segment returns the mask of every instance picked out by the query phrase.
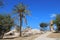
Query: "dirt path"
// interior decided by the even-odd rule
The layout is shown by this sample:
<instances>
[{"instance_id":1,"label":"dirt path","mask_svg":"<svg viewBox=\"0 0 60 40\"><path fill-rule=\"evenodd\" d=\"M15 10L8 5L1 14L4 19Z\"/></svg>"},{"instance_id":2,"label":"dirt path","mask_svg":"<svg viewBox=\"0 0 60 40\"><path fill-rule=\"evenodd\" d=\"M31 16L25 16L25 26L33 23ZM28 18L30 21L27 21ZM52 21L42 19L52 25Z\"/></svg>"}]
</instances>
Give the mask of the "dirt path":
<instances>
[{"instance_id":1,"label":"dirt path","mask_svg":"<svg viewBox=\"0 0 60 40\"><path fill-rule=\"evenodd\" d=\"M32 35L28 37L21 37L14 39L17 40L33 40L42 34L35 34L37 35Z\"/></svg>"},{"instance_id":2,"label":"dirt path","mask_svg":"<svg viewBox=\"0 0 60 40\"><path fill-rule=\"evenodd\" d=\"M33 39L36 40L56 40L54 38L50 38L46 37L50 34L51 34L51 32L48 32L42 35L37 38Z\"/></svg>"}]
</instances>

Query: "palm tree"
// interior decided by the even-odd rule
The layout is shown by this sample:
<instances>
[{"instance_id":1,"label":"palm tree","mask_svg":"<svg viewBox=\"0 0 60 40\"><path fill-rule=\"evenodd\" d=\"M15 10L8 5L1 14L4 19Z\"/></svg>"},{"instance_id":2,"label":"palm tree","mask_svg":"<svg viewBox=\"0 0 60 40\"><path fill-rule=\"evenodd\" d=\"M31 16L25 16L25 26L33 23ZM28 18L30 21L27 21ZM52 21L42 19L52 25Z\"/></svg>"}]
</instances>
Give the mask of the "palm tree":
<instances>
[{"instance_id":1,"label":"palm tree","mask_svg":"<svg viewBox=\"0 0 60 40\"><path fill-rule=\"evenodd\" d=\"M27 10L27 8L23 3L19 3L21 4L15 5L15 7L14 11L19 15L20 19L20 36L22 36L22 31L21 33L22 29L21 31L22 27L22 25L23 17L26 23L27 26L26 14L27 15L29 15L29 10Z\"/></svg>"}]
</instances>

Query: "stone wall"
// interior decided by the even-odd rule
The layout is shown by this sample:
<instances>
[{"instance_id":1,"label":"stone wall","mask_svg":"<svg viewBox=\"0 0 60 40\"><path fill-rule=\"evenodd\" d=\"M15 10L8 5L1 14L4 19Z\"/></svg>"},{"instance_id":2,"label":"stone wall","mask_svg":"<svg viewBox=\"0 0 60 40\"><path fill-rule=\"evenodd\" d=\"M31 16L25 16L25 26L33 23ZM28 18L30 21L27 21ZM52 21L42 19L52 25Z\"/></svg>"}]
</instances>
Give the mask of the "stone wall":
<instances>
[{"instance_id":1,"label":"stone wall","mask_svg":"<svg viewBox=\"0 0 60 40\"><path fill-rule=\"evenodd\" d=\"M51 20L50 23L50 30L53 31L54 31L53 20Z\"/></svg>"}]
</instances>

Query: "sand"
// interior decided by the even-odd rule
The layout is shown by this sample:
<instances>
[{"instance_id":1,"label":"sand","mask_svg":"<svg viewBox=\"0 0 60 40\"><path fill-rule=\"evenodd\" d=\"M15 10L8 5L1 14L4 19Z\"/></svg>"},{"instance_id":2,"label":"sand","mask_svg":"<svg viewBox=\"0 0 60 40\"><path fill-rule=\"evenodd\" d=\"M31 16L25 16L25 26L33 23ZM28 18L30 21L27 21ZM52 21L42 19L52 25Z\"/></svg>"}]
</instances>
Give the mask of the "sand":
<instances>
[{"instance_id":1,"label":"sand","mask_svg":"<svg viewBox=\"0 0 60 40\"><path fill-rule=\"evenodd\" d=\"M51 33L51 34L46 37L55 38L60 38L60 33Z\"/></svg>"},{"instance_id":2,"label":"sand","mask_svg":"<svg viewBox=\"0 0 60 40\"><path fill-rule=\"evenodd\" d=\"M21 37L10 39L0 39L1 40L33 40L41 35L42 34L34 34L36 35L31 35L27 37Z\"/></svg>"}]
</instances>

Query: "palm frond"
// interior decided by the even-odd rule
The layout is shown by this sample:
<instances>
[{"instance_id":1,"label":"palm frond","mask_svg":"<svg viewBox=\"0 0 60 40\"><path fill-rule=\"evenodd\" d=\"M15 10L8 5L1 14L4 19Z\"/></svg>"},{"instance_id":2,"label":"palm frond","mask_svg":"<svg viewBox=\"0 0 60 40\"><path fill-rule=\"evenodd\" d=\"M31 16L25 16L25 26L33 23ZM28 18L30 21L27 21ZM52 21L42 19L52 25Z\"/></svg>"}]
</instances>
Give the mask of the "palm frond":
<instances>
[{"instance_id":1,"label":"palm frond","mask_svg":"<svg viewBox=\"0 0 60 40\"><path fill-rule=\"evenodd\" d=\"M30 14L30 10L24 10L24 14L26 15L30 15L28 16L32 15Z\"/></svg>"},{"instance_id":2,"label":"palm frond","mask_svg":"<svg viewBox=\"0 0 60 40\"><path fill-rule=\"evenodd\" d=\"M24 16L24 20L26 24L27 25L28 25L27 21L26 16Z\"/></svg>"}]
</instances>

